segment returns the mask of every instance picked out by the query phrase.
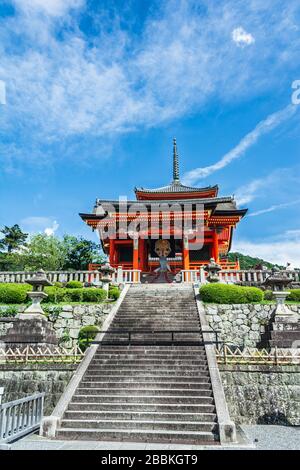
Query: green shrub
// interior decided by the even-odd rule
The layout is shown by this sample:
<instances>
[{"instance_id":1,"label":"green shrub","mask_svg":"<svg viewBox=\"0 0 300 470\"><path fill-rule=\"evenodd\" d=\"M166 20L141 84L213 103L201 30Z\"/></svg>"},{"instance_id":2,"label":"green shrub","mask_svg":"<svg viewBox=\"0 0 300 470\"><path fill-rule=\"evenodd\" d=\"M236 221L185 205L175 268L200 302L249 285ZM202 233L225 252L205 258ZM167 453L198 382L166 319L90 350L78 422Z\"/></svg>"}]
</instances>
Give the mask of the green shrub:
<instances>
[{"instance_id":1,"label":"green shrub","mask_svg":"<svg viewBox=\"0 0 300 470\"><path fill-rule=\"evenodd\" d=\"M78 337L78 345L84 352L91 343L95 338L99 330L98 326L92 325L87 325L89 326L82 327L79 332Z\"/></svg>"},{"instance_id":2,"label":"green shrub","mask_svg":"<svg viewBox=\"0 0 300 470\"><path fill-rule=\"evenodd\" d=\"M287 298L288 301L299 302L300 302L300 289L292 289L290 292L289 296Z\"/></svg>"},{"instance_id":3,"label":"green shrub","mask_svg":"<svg viewBox=\"0 0 300 470\"><path fill-rule=\"evenodd\" d=\"M265 291L264 292L264 300L270 301L273 300L273 292L271 290L267 290Z\"/></svg>"},{"instance_id":4,"label":"green shrub","mask_svg":"<svg viewBox=\"0 0 300 470\"><path fill-rule=\"evenodd\" d=\"M105 300L107 295L105 290L100 288L84 288L82 292L82 300L85 302L100 302L104 300Z\"/></svg>"},{"instance_id":5,"label":"green shrub","mask_svg":"<svg viewBox=\"0 0 300 470\"><path fill-rule=\"evenodd\" d=\"M74 281L76 280L67 282L65 287L71 289L76 289L83 288L83 283L79 281Z\"/></svg>"},{"instance_id":6,"label":"green shrub","mask_svg":"<svg viewBox=\"0 0 300 470\"><path fill-rule=\"evenodd\" d=\"M117 287L112 287L109 289L108 296L109 298L115 300L117 300L119 298L120 294L120 289Z\"/></svg>"},{"instance_id":7,"label":"green shrub","mask_svg":"<svg viewBox=\"0 0 300 470\"><path fill-rule=\"evenodd\" d=\"M65 293L64 300L68 302L68 301L73 302L78 302L82 301L83 297L83 288L68 288L70 289L65 289Z\"/></svg>"},{"instance_id":8,"label":"green shrub","mask_svg":"<svg viewBox=\"0 0 300 470\"><path fill-rule=\"evenodd\" d=\"M44 291L48 296L49 297L45 299L44 302L53 303L59 303L64 301L65 299L66 293L66 289L58 287L52 286L50 287L45 287Z\"/></svg>"},{"instance_id":9,"label":"green shrub","mask_svg":"<svg viewBox=\"0 0 300 470\"><path fill-rule=\"evenodd\" d=\"M17 315L18 311L17 307L11 306L4 310L0 310L0 318L7 317L15 317Z\"/></svg>"},{"instance_id":10,"label":"green shrub","mask_svg":"<svg viewBox=\"0 0 300 470\"><path fill-rule=\"evenodd\" d=\"M208 303L229 304L238 304L260 302L263 300L263 293L260 289L253 287L243 287L239 286L222 284L217 283L215 284L210 284L200 287L200 296L203 301Z\"/></svg>"},{"instance_id":11,"label":"green shrub","mask_svg":"<svg viewBox=\"0 0 300 470\"><path fill-rule=\"evenodd\" d=\"M53 283L55 287L62 288L63 287L63 283L58 281L57 281Z\"/></svg>"},{"instance_id":12,"label":"green shrub","mask_svg":"<svg viewBox=\"0 0 300 470\"><path fill-rule=\"evenodd\" d=\"M27 292L32 290L32 286L28 284L8 283L0 283L0 303L7 304L21 304L26 302L27 298Z\"/></svg>"}]
</instances>

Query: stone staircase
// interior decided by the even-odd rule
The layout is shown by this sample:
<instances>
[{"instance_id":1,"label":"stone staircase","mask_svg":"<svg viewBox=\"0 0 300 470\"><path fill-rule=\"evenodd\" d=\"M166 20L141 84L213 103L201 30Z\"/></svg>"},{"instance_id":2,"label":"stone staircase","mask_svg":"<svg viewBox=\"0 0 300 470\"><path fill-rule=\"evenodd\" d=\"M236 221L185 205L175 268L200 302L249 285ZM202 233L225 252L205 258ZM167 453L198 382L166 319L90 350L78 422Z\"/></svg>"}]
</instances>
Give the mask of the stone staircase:
<instances>
[{"instance_id":1,"label":"stone staircase","mask_svg":"<svg viewBox=\"0 0 300 470\"><path fill-rule=\"evenodd\" d=\"M217 418L206 354L204 346L197 344L202 337L197 308L192 287L179 285L140 285L131 286L108 330L113 333L105 335L72 398L64 415L56 434L59 439L104 440L219 444L219 439ZM171 333L149 333L149 330L188 330L193 332L175 334L171 345ZM128 335L115 330L135 330L136 334L132 335L130 345L128 345Z\"/></svg>"}]
</instances>

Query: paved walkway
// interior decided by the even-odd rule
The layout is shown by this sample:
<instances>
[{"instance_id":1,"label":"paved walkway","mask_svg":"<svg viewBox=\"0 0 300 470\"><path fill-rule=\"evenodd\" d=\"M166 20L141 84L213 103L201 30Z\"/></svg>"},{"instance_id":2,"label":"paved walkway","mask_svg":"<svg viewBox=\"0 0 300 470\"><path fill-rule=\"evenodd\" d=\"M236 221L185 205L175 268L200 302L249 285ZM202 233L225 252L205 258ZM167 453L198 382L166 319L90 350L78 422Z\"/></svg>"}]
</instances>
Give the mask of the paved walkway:
<instances>
[{"instance_id":1,"label":"paved walkway","mask_svg":"<svg viewBox=\"0 0 300 470\"><path fill-rule=\"evenodd\" d=\"M48 440L37 435L31 435L12 444L10 450L200 450L209 449L220 450L229 449L233 450L248 449L271 450L300 450L300 427L292 427L265 425L243 425L239 433L239 444L224 447L216 446L205 446L161 444L113 442L75 441L68 441Z\"/></svg>"}]
</instances>

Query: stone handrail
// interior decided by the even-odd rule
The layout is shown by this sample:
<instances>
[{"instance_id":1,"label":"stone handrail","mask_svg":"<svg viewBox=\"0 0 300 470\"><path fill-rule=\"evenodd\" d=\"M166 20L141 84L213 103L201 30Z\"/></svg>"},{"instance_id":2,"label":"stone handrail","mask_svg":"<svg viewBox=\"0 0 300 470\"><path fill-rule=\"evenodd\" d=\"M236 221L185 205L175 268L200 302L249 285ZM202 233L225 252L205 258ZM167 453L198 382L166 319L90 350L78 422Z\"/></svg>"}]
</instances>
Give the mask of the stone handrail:
<instances>
[{"instance_id":1,"label":"stone handrail","mask_svg":"<svg viewBox=\"0 0 300 470\"><path fill-rule=\"evenodd\" d=\"M237 284L259 286L263 284L266 281L267 277L271 275L272 271L270 270L233 270L228 269L222 270L219 273L220 282L231 284ZM181 270L182 282L191 283L200 282L201 285L206 282L205 279L207 274L202 267L200 270ZM291 279L291 282L298 283L300 284L300 271L288 271L284 270L280 272L285 275Z\"/></svg>"},{"instance_id":2,"label":"stone handrail","mask_svg":"<svg viewBox=\"0 0 300 470\"><path fill-rule=\"evenodd\" d=\"M62 282L77 281L91 283L101 283L101 273L97 271L47 271L46 273L47 279L53 283L56 282ZM8 271L0 271L0 283L24 283L28 279L34 276L35 272L23 271L18 271L14 272ZM120 283L140 283L141 270L126 270L119 268L112 276L112 281Z\"/></svg>"}]
</instances>

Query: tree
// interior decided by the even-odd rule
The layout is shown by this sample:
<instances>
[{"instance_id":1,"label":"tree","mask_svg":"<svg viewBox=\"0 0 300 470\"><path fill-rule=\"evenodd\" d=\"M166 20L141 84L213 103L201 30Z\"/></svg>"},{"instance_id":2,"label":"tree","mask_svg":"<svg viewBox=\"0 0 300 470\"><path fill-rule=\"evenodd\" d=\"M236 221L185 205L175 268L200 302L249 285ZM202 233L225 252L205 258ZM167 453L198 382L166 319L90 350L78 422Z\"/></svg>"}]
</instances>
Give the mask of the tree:
<instances>
[{"instance_id":1,"label":"tree","mask_svg":"<svg viewBox=\"0 0 300 470\"><path fill-rule=\"evenodd\" d=\"M94 242L85 239L81 237L80 238L74 237L76 236L65 235L63 239L63 243L66 255L64 269L85 270L87 269L89 263L102 263L104 260L104 256L100 252L100 245Z\"/></svg>"},{"instance_id":2,"label":"tree","mask_svg":"<svg viewBox=\"0 0 300 470\"><path fill-rule=\"evenodd\" d=\"M22 258L24 269L33 271L41 268L45 270L61 270L65 263L66 251L63 242L54 236L49 236L45 234L39 234L32 236L27 246L23 251Z\"/></svg>"},{"instance_id":3,"label":"tree","mask_svg":"<svg viewBox=\"0 0 300 470\"><path fill-rule=\"evenodd\" d=\"M27 240L28 234L23 232L22 231L18 224L16 224L11 227L6 226L1 230L0 231L4 236L0 241L0 248L7 250L8 253L12 253L12 251L17 249L23 246Z\"/></svg>"}]
</instances>

